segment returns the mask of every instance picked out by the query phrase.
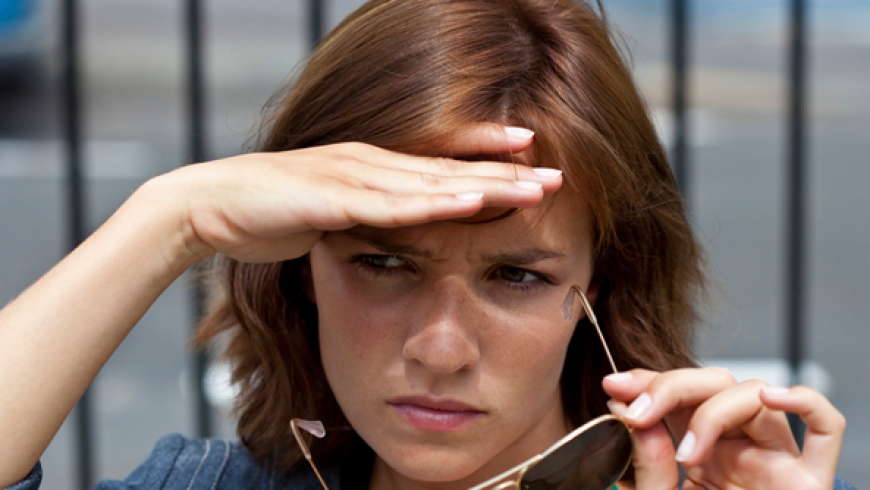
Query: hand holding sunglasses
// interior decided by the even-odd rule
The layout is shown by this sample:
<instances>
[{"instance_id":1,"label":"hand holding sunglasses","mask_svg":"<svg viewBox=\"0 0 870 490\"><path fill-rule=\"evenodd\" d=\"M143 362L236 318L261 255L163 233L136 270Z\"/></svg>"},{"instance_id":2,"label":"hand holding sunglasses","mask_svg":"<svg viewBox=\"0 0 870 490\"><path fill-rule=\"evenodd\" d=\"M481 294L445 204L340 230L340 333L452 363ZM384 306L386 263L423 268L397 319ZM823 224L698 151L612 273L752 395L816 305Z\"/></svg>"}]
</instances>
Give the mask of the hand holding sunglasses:
<instances>
[{"instance_id":1,"label":"hand holding sunglasses","mask_svg":"<svg viewBox=\"0 0 870 490\"><path fill-rule=\"evenodd\" d=\"M688 479L681 488L794 489L830 489L835 487L835 475L845 424L844 418L823 395L807 387L772 388L759 379L737 383L729 372L716 368L681 369L660 373L638 369L605 378L604 388L614 398L610 408L634 428L635 450L635 478L638 489L676 489L679 478L677 462L681 464ZM796 413L808 424L803 451L795 443L784 412ZM661 424L665 420L680 444L675 450L670 436Z\"/></svg>"},{"instance_id":2,"label":"hand holding sunglasses","mask_svg":"<svg viewBox=\"0 0 870 490\"><path fill-rule=\"evenodd\" d=\"M474 487L469 490L602 490L610 488L622 477L631 462L632 456L632 446L631 429L615 416L608 414L595 418L562 438L545 451L493 478ZM588 299L580 287L573 285L561 307L562 316L568 321L573 315L575 296L579 296L583 309L596 329L614 373L618 372ZM329 490L311 458L311 454L298 429L302 429L321 439L325 434L325 429L320 421L308 421L300 419L292 419L291 426L293 433L304 455L319 479L325 490Z\"/></svg>"}]
</instances>

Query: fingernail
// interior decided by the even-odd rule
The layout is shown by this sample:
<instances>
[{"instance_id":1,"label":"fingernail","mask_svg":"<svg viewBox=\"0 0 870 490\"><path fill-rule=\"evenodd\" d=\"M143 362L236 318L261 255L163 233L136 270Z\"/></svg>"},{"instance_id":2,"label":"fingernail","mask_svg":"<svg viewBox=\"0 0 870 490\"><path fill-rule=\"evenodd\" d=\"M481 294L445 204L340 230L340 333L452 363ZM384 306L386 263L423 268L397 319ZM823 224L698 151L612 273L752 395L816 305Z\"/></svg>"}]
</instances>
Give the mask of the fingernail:
<instances>
[{"instance_id":1,"label":"fingernail","mask_svg":"<svg viewBox=\"0 0 870 490\"><path fill-rule=\"evenodd\" d=\"M615 415L618 417L624 417L624 415L626 408L625 404L615 400L611 399L606 402L607 407L611 414Z\"/></svg>"},{"instance_id":2,"label":"fingernail","mask_svg":"<svg viewBox=\"0 0 870 490\"><path fill-rule=\"evenodd\" d=\"M556 178L562 174L562 170L557 169L537 167L532 169L535 173L544 177L552 178Z\"/></svg>"},{"instance_id":3,"label":"fingernail","mask_svg":"<svg viewBox=\"0 0 870 490\"><path fill-rule=\"evenodd\" d=\"M479 192L470 192L466 193L456 194L455 197L460 200L465 201L477 201L483 199L483 193Z\"/></svg>"},{"instance_id":4,"label":"fingernail","mask_svg":"<svg viewBox=\"0 0 870 490\"><path fill-rule=\"evenodd\" d=\"M641 415L650 407L651 403L651 399L650 395L646 393L643 393L635 399L629 407L624 417L630 419L635 419Z\"/></svg>"},{"instance_id":5,"label":"fingernail","mask_svg":"<svg viewBox=\"0 0 870 490\"><path fill-rule=\"evenodd\" d=\"M619 372L617 373L610 374L604 377L606 379L617 383L621 383L632 380L632 374L628 372Z\"/></svg>"},{"instance_id":6,"label":"fingernail","mask_svg":"<svg viewBox=\"0 0 870 490\"><path fill-rule=\"evenodd\" d=\"M785 395L789 393L789 388L783 387L778 387L768 386L761 389L767 394L774 395Z\"/></svg>"},{"instance_id":7,"label":"fingernail","mask_svg":"<svg viewBox=\"0 0 870 490\"><path fill-rule=\"evenodd\" d=\"M537 190L542 188L542 184L541 183L521 181L516 181L515 184L520 187L524 189L533 190Z\"/></svg>"},{"instance_id":8,"label":"fingernail","mask_svg":"<svg viewBox=\"0 0 870 490\"><path fill-rule=\"evenodd\" d=\"M689 430L685 435L678 447L675 458L677 462L683 462L691 457L695 447L696 441L696 436Z\"/></svg>"},{"instance_id":9,"label":"fingernail","mask_svg":"<svg viewBox=\"0 0 870 490\"><path fill-rule=\"evenodd\" d=\"M514 138L521 139L525 140L530 139L534 136L535 132L525 128L517 127L511 127L509 126L504 128L505 133L509 136Z\"/></svg>"}]
</instances>

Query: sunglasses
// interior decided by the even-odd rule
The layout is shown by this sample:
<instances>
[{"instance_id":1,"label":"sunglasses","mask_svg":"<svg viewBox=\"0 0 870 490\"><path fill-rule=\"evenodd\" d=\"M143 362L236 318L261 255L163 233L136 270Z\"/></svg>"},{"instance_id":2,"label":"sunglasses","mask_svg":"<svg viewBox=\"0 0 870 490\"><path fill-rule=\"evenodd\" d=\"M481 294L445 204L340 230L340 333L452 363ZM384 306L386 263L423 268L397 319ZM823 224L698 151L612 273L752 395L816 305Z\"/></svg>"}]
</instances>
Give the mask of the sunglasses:
<instances>
[{"instance_id":1,"label":"sunglasses","mask_svg":"<svg viewBox=\"0 0 870 490\"><path fill-rule=\"evenodd\" d=\"M624 474L631 462L633 449L631 438L631 429L615 416L607 414L596 418L571 432L543 452L493 478L474 487L469 490L603 490L613 486ZM591 306L585 294L579 286L573 285L561 307L561 313L567 321L573 316L575 296L579 296L582 307L597 332L614 373L618 372ZM325 490L329 489L312 461L310 450L299 432L299 428L321 439L326 433L322 422L293 419L290 424L294 435L306 459L313 469Z\"/></svg>"}]
</instances>

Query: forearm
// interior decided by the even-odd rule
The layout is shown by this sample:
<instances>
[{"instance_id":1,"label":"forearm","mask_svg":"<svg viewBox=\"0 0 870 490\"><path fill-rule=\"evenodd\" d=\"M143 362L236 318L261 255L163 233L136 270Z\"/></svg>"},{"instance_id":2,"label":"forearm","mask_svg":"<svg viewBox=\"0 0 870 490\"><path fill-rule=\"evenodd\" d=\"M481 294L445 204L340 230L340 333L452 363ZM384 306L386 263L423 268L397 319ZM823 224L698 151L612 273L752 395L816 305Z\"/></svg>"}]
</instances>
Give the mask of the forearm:
<instances>
[{"instance_id":1,"label":"forearm","mask_svg":"<svg viewBox=\"0 0 870 490\"><path fill-rule=\"evenodd\" d=\"M161 184L148 183L137 192L90 238L0 312L0 462L0 488L22 479L30 471L84 391L123 339L162 292L206 251L191 249L184 233L183 213L178 212L178 204L168 199Z\"/></svg>"}]
</instances>

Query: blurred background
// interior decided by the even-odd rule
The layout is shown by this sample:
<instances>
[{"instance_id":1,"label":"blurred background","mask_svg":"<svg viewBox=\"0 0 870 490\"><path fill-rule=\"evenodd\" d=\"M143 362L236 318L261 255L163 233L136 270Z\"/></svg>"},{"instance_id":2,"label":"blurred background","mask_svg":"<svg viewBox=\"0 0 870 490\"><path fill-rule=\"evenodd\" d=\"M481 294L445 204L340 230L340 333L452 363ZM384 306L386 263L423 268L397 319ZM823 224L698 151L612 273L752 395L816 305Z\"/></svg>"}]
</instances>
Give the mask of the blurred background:
<instances>
[{"instance_id":1,"label":"blurred background","mask_svg":"<svg viewBox=\"0 0 870 490\"><path fill-rule=\"evenodd\" d=\"M713 302L697 341L698 353L706 363L725 365L743 376L762 377L776 384L789 383L786 367L786 277L789 3L785 0L696 0L688 2L687 137L686 189L691 217L708 252L716 285ZM870 23L870 3L865 0L809 0L807 14L806 218L805 297L806 381L824 391L849 420L839 472L857 487L870 485L870 417L870 364L866 350L870 343L870 192ZM86 230L94 230L143 180L189 162L184 12L182 2L163 0L80 0L81 121ZM0 305L8 302L67 253L69 240L61 80L61 20L59 0L0 0ZM191 357L187 344L194 316L191 286L183 279L169 288L114 355L92 387L94 478L123 478L147 457L155 441L166 433L198 434ZM310 50L307 0L208 0L203 3L206 156L211 159L239 153L267 99ZM673 140L676 126L672 114L671 0L604 0L612 22L622 31L635 75L666 144ZM77 445L72 416L43 457L46 490L76 488ZM327 0L324 23L329 29L361 3L355 0ZM232 438L233 425L220 406L222 390L214 389L214 435Z\"/></svg>"}]
</instances>

